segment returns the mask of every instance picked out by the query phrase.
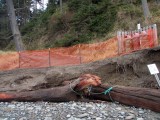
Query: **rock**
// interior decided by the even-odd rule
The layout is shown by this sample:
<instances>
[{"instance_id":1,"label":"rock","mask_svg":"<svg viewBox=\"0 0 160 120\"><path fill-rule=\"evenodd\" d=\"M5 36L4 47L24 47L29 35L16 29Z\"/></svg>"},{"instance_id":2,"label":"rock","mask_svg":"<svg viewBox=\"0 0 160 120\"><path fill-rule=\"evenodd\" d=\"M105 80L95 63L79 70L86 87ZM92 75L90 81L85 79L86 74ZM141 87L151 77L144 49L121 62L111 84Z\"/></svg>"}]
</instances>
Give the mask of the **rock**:
<instances>
[{"instance_id":1,"label":"rock","mask_svg":"<svg viewBox=\"0 0 160 120\"><path fill-rule=\"evenodd\" d=\"M106 113L102 114L107 117L110 115Z\"/></svg>"},{"instance_id":2,"label":"rock","mask_svg":"<svg viewBox=\"0 0 160 120\"><path fill-rule=\"evenodd\" d=\"M30 110L33 110L33 107L29 107L26 109Z\"/></svg>"},{"instance_id":3,"label":"rock","mask_svg":"<svg viewBox=\"0 0 160 120\"><path fill-rule=\"evenodd\" d=\"M98 117L97 116L96 120L102 120L102 118Z\"/></svg>"},{"instance_id":4,"label":"rock","mask_svg":"<svg viewBox=\"0 0 160 120\"><path fill-rule=\"evenodd\" d=\"M116 110L120 110L119 111L123 109L121 107L117 107Z\"/></svg>"},{"instance_id":5,"label":"rock","mask_svg":"<svg viewBox=\"0 0 160 120\"><path fill-rule=\"evenodd\" d=\"M132 110L131 110L128 112L134 114L136 113Z\"/></svg>"},{"instance_id":6,"label":"rock","mask_svg":"<svg viewBox=\"0 0 160 120\"><path fill-rule=\"evenodd\" d=\"M124 116L125 114L126 113L122 111L122 112L119 113Z\"/></svg>"},{"instance_id":7,"label":"rock","mask_svg":"<svg viewBox=\"0 0 160 120\"><path fill-rule=\"evenodd\" d=\"M8 104L8 107L14 109L15 107L15 105L14 104L10 104L9 106Z\"/></svg>"},{"instance_id":8,"label":"rock","mask_svg":"<svg viewBox=\"0 0 160 120\"><path fill-rule=\"evenodd\" d=\"M0 120L10 120L7 118L0 118Z\"/></svg>"},{"instance_id":9,"label":"rock","mask_svg":"<svg viewBox=\"0 0 160 120\"><path fill-rule=\"evenodd\" d=\"M83 120L78 118L73 117L72 117L67 120Z\"/></svg>"},{"instance_id":10,"label":"rock","mask_svg":"<svg viewBox=\"0 0 160 120\"><path fill-rule=\"evenodd\" d=\"M87 109L85 108L81 108L82 111L85 111Z\"/></svg>"},{"instance_id":11,"label":"rock","mask_svg":"<svg viewBox=\"0 0 160 120\"><path fill-rule=\"evenodd\" d=\"M135 118L135 115L134 114L130 114L130 115L125 117L125 120L130 120Z\"/></svg>"},{"instance_id":12,"label":"rock","mask_svg":"<svg viewBox=\"0 0 160 120\"><path fill-rule=\"evenodd\" d=\"M94 106L90 104L87 104L86 107L91 108Z\"/></svg>"},{"instance_id":13,"label":"rock","mask_svg":"<svg viewBox=\"0 0 160 120\"><path fill-rule=\"evenodd\" d=\"M44 120L52 120L52 117L45 117Z\"/></svg>"},{"instance_id":14,"label":"rock","mask_svg":"<svg viewBox=\"0 0 160 120\"><path fill-rule=\"evenodd\" d=\"M124 118L124 116L120 115L121 116L117 116L120 118Z\"/></svg>"},{"instance_id":15,"label":"rock","mask_svg":"<svg viewBox=\"0 0 160 120\"><path fill-rule=\"evenodd\" d=\"M139 114L144 114L144 112L145 111L141 110L140 109Z\"/></svg>"},{"instance_id":16,"label":"rock","mask_svg":"<svg viewBox=\"0 0 160 120\"><path fill-rule=\"evenodd\" d=\"M69 114L65 117L70 118L72 116Z\"/></svg>"},{"instance_id":17,"label":"rock","mask_svg":"<svg viewBox=\"0 0 160 120\"><path fill-rule=\"evenodd\" d=\"M25 117L23 117L18 120L27 120L27 118Z\"/></svg>"},{"instance_id":18,"label":"rock","mask_svg":"<svg viewBox=\"0 0 160 120\"><path fill-rule=\"evenodd\" d=\"M48 114L45 116L49 117L52 117L52 114Z\"/></svg>"},{"instance_id":19,"label":"rock","mask_svg":"<svg viewBox=\"0 0 160 120\"><path fill-rule=\"evenodd\" d=\"M142 118L137 118L137 120L145 120Z\"/></svg>"},{"instance_id":20,"label":"rock","mask_svg":"<svg viewBox=\"0 0 160 120\"><path fill-rule=\"evenodd\" d=\"M80 118L83 118L89 116L87 113L83 113L85 114L81 114L76 117Z\"/></svg>"},{"instance_id":21,"label":"rock","mask_svg":"<svg viewBox=\"0 0 160 120\"><path fill-rule=\"evenodd\" d=\"M72 107L69 108L72 110L76 109L72 106Z\"/></svg>"}]
</instances>

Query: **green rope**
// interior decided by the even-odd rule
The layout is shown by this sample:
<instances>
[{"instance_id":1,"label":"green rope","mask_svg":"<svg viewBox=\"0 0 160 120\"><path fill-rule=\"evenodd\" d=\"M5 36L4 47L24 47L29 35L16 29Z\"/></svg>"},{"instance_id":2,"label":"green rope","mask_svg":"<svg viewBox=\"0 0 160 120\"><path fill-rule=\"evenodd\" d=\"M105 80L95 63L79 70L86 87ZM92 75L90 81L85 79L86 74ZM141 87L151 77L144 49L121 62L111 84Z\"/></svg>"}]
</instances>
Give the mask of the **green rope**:
<instances>
[{"instance_id":1,"label":"green rope","mask_svg":"<svg viewBox=\"0 0 160 120\"><path fill-rule=\"evenodd\" d=\"M110 92L113 88L114 87L111 87L109 88L103 92L105 95Z\"/></svg>"}]
</instances>

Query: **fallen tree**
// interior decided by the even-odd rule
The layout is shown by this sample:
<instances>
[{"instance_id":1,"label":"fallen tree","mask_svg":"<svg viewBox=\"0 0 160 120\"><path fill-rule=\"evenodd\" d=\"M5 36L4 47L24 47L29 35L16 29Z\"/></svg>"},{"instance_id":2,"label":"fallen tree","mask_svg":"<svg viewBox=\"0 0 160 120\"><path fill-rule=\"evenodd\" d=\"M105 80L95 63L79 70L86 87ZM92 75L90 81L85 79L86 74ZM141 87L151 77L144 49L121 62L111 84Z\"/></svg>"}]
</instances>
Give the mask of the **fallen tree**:
<instances>
[{"instance_id":1,"label":"fallen tree","mask_svg":"<svg viewBox=\"0 0 160 120\"><path fill-rule=\"evenodd\" d=\"M123 104L132 106L144 108L152 110L158 112L160 112L160 90L145 88L132 87L116 86L102 85L98 87L93 87L90 94L87 97L91 99L96 99L106 101L116 101Z\"/></svg>"},{"instance_id":2,"label":"fallen tree","mask_svg":"<svg viewBox=\"0 0 160 120\"><path fill-rule=\"evenodd\" d=\"M57 102L78 101L86 101L86 100L82 98L82 94L85 98L92 100L114 101L128 105L138 107L145 108L158 112L160 112L160 90L143 88L131 87L118 86L100 85L101 83L100 78L94 75L87 74L80 77L70 84L70 83L64 86L49 88L51 89L42 89L34 91L22 92L18 92L10 93L8 92L4 93L0 93L0 101L46 101Z\"/></svg>"}]
</instances>

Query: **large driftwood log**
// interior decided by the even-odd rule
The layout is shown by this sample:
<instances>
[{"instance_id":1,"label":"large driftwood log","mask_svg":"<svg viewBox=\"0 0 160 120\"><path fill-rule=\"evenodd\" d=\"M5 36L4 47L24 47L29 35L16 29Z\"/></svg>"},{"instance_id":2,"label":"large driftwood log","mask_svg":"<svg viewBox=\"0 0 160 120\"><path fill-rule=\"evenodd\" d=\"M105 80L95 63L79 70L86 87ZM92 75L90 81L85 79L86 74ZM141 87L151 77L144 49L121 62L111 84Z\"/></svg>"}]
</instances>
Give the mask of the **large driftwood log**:
<instances>
[{"instance_id":1,"label":"large driftwood log","mask_svg":"<svg viewBox=\"0 0 160 120\"><path fill-rule=\"evenodd\" d=\"M76 101L80 98L71 90L71 86L73 89L79 82L78 78L76 81L75 81L70 85L71 84L64 86L60 87L56 87L48 89L42 89L34 91L22 92L16 92L10 93L8 92L4 93L0 93L0 101L9 101L7 102L12 101L44 101L59 102Z\"/></svg>"},{"instance_id":2,"label":"large driftwood log","mask_svg":"<svg viewBox=\"0 0 160 120\"><path fill-rule=\"evenodd\" d=\"M86 101L82 99L79 93L77 96L76 91L83 93L83 92L87 87L91 85L93 86L97 86L101 84L100 78L97 76L89 74L85 74L81 76L79 78L74 80L74 82L73 82L61 87L55 87L48 89L42 89L34 91L23 92L19 92L9 93L8 92L4 93L0 93L0 101L46 101L59 102L76 101Z\"/></svg>"},{"instance_id":3,"label":"large driftwood log","mask_svg":"<svg viewBox=\"0 0 160 120\"><path fill-rule=\"evenodd\" d=\"M131 87L117 86L113 87L108 85L103 85L99 87L93 87L92 92L88 97L92 99L102 100L107 101L116 101L120 103L132 106L138 107L145 108L158 112L160 112L160 90L152 89L143 88ZM106 95L104 94L103 93L106 89L110 88L110 87L114 88L107 94ZM103 94L93 94L95 93L101 93Z\"/></svg>"},{"instance_id":4,"label":"large driftwood log","mask_svg":"<svg viewBox=\"0 0 160 120\"><path fill-rule=\"evenodd\" d=\"M114 86L112 87L113 89L105 95L103 92L112 86L107 85L103 85L99 86L101 83L100 78L94 75L86 74L85 74L72 83L61 87L56 87L48 89L44 89L33 91L25 92L5 93L0 93L0 101L45 101L58 102L77 101L87 101L89 100L84 100L78 95L77 95L75 91L86 96L86 97L91 99L94 100L115 101L128 105L138 107L150 109L157 112L160 112L160 90L150 89L144 88L128 87L118 86ZM92 84L92 89L88 89ZM101 94L96 94L99 93Z\"/></svg>"}]
</instances>

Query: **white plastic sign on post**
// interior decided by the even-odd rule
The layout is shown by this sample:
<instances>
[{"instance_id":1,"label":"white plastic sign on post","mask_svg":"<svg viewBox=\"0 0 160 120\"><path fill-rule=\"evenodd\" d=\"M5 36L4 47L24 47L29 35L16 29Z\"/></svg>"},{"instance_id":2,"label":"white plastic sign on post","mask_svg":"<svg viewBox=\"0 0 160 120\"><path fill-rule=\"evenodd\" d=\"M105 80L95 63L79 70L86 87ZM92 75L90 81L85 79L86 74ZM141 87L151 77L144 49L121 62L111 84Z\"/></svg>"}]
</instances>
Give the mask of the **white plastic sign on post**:
<instances>
[{"instance_id":1,"label":"white plastic sign on post","mask_svg":"<svg viewBox=\"0 0 160 120\"><path fill-rule=\"evenodd\" d=\"M149 70L152 75L154 74L158 74L159 72L158 68L157 68L156 64L151 64L147 65Z\"/></svg>"},{"instance_id":2,"label":"white plastic sign on post","mask_svg":"<svg viewBox=\"0 0 160 120\"><path fill-rule=\"evenodd\" d=\"M155 75L155 77L159 85L160 88L160 82L159 78L157 74L159 73L159 71L156 65L157 64L150 64L148 65L147 65L149 70L151 74L151 75Z\"/></svg>"},{"instance_id":3,"label":"white plastic sign on post","mask_svg":"<svg viewBox=\"0 0 160 120\"><path fill-rule=\"evenodd\" d=\"M137 25L137 29L140 30L141 28L141 26L139 22Z\"/></svg>"}]
</instances>

